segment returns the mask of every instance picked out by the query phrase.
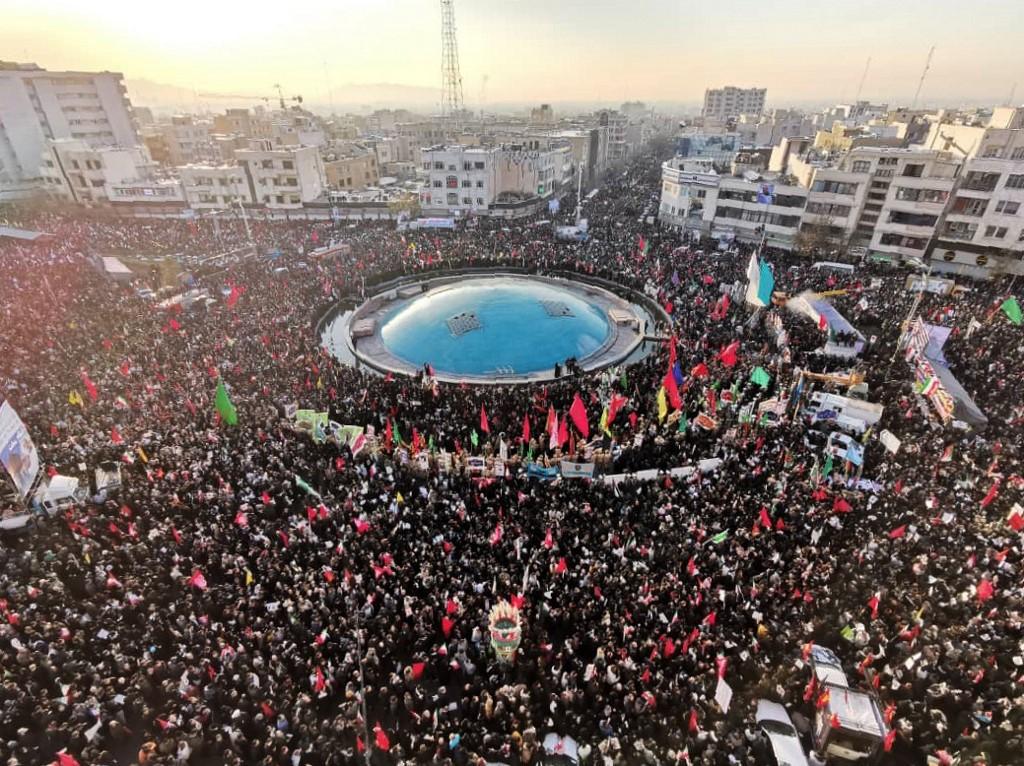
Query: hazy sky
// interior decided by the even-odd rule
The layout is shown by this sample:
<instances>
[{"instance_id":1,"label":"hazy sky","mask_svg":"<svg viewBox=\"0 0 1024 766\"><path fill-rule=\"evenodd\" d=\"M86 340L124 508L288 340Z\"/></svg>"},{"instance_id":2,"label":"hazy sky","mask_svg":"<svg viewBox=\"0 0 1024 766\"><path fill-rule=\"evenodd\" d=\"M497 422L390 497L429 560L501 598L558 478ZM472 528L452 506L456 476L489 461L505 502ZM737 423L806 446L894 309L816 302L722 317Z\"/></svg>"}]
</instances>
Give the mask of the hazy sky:
<instances>
[{"instance_id":1,"label":"hazy sky","mask_svg":"<svg viewBox=\"0 0 1024 766\"><path fill-rule=\"evenodd\" d=\"M705 88L727 84L767 86L769 105L854 98L868 55L872 60L862 97L893 103L910 102L931 44L937 48L922 94L922 103L970 100L1004 101L1019 79L1016 102L1024 101L1024 0L858 0L851 2L795 0L456 0L456 16L465 102L478 108L486 75L485 102L620 101L627 98L680 102L700 101ZM258 95L269 94L273 83L312 99L351 83L391 83L438 88L440 80L440 13L438 0L296 0L284 2L218 0L4 0L0 16L0 55L55 69L113 69L132 79L146 79L195 89Z\"/></svg>"}]
</instances>

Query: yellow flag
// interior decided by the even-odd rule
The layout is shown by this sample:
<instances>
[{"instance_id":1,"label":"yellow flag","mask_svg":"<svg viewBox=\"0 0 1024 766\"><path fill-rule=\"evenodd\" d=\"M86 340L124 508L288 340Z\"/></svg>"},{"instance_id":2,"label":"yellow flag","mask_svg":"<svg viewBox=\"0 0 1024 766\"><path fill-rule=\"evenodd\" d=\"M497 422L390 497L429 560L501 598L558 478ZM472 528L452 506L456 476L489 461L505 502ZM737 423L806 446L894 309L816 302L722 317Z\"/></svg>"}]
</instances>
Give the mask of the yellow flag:
<instances>
[{"instance_id":1,"label":"yellow flag","mask_svg":"<svg viewBox=\"0 0 1024 766\"><path fill-rule=\"evenodd\" d=\"M657 395L658 415L659 422L663 421L667 415L668 409L666 394L664 387L660 387Z\"/></svg>"},{"instance_id":2,"label":"yellow flag","mask_svg":"<svg viewBox=\"0 0 1024 766\"><path fill-rule=\"evenodd\" d=\"M316 383L316 387L319 391L323 388L323 384L322 381L320 377L318 377Z\"/></svg>"},{"instance_id":3,"label":"yellow flag","mask_svg":"<svg viewBox=\"0 0 1024 766\"><path fill-rule=\"evenodd\" d=\"M81 407L85 404L84 403L80 395L77 391L71 391L68 396L68 400L69 404L73 405L77 405Z\"/></svg>"},{"instance_id":4,"label":"yellow flag","mask_svg":"<svg viewBox=\"0 0 1024 766\"><path fill-rule=\"evenodd\" d=\"M246 586L250 585L254 582L254 578L250 570L247 568L245 569L246 577L245 582Z\"/></svg>"},{"instance_id":5,"label":"yellow flag","mask_svg":"<svg viewBox=\"0 0 1024 766\"><path fill-rule=\"evenodd\" d=\"M399 504L403 503L404 499L401 493L399 492L397 493L396 494L396 499Z\"/></svg>"},{"instance_id":6,"label":"yellow flag","mask_svg":"<svg viewBox=\"0 0 1024 766\"><path fill-rule=\"evenodd\" d=\"M144 464L148 464L148 456L140 445L137 449L137 453L140 459Z\"/></svg>"},{"instance_id":7,"label":"yellow flag","mask_svg":"<svg viewBox=\"0 0 1024 766\"><path fill-rule=\"evenodd\" d=\"M599 423L600 430L605 433L611 438L612 434L608 427L608 421L607 423L608 413L608 407L605 407L601 415Z\"/></svg>"}]
</instances>

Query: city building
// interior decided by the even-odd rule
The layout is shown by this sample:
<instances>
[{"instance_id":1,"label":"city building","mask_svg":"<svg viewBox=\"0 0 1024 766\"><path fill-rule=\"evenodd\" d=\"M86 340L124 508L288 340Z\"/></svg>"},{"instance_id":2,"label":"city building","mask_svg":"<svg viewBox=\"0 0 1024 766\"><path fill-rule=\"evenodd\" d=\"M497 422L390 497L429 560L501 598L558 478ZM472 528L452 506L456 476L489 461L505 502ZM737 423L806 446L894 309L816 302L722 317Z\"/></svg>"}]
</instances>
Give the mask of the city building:
<instances>
[{"instance_id":1,"label":"city building","mask_svg":"<svg viewBox=\"0 0 1024 766\"><path fill-rule=\"evenodd\" d=\"M662 164L662 190L659 209L659 219L662 224L682 230L689 229L702 230L704 226L704 208L714 209L718 189L719 175L714 168L714 163L709 159L690 159L676 157ZM713 218L713 214L708 220L708 229Z\"/></svg>"},{"instance_id":2,"label":"city building","mask_svg":"<svg viewBox=\"0 0 1024 766\"><path fill-rule=\"evenodd\" d=\"M319 149L311 146L305 147L273 148L269 140L252 140L248 149L235 151L236 162L244 170L253 203L271 208L301 208L303 204L320 198L325 190L325 172Z\"/></svg>"},{"instance_id":3,"label":"city building","mask_svg":"<svg viewBox=\"0 0 1024 766\"><path fill-rule=\"evenodd\" d=\"M48 141L70 139L81 141L89 147L134 147L140 143L135 117L120 72L94 72L48 71L34 64L22 64L0 61L0 201L28 196L41 187L42 162Z\"/></svg>"},{"instance_id":4,"label":"city building","mask_svg":"<svg viewBox=\"0 0 1024 766\"><path fill-rule=\"evenodd\" d=\"M1001 107L994 110L987 125L962 125L937 122L933 124L925 141L925 146L942 148L962 158L964 165L930 253L935 270L980 275L996 272L1024 274L1024 126L1024 108Z\"/></svg>"},{"instance_id":5,"label":"city building","mask_svg":"<svg viewBox=\"0 0 1024 766\"><path fill-rule=\"evenodd\" d=\"M142 137L154 160L161 164L172 166L209 162L215 158L216 150L211 141L210 132L210 124L198 121L190 115L174 115L169 121L148 126L142 130Z\"/></svg>"},{"instance_id":6,"label":"city building","mask_svg":"<svg viewBox=\"0 0 1024 766\"><path fill-rule=\"evenodd\" d=\"M108 187L153 179L154 164L143 146L124 148L108 146L92 146L82 139L56 139L46 141L41 158L41 174L39 181L45 194L56 199L83 204L104 203L108 200Z\"/></svg>"},{"instance_id":7,"label":"city building","mask_svg":"<svg viewBox=\"0 0 1024 766\"><path fill-rule=\"evenodd\" d=\"M706 118L712 118L724 121L742 115L759 115L764 111L767 90L763 88L739 88L732 86L727 86L723 88L707 89L705 92L702 116Z\"/></svg>"},{"instance_id":8,"label":"city building","mask_svg":"<svg viewBox=\"0 0 1024 766\"><path fill-rule=\"evenodd\" d=\"M361 190L378 183L380 176L376 153L372 150L356 145L339 146L339 151L331 151L326 154L323 163L326 183L331 189L350 190Z\"/></svg>"},{"instance_id":9,"label":"city building","mask_svg":"<svg viewBox=\"0 0 1024 766\"><path fill-rule=\"evenodd\" d=\"M534 124L548 125L555 122L555 116L550 104L541 104L540 106L531 110L530 118L530 122Z\"/></svg>"},{"instance_id":10,"label":"city building","mask_svg":"<svg viewBox=\"0 0 1024 766\"><path fill-rule=\"evenodd\" d=\"M225 209L237 204L254 204L254 199L245 168L236 164L225 164L221 165L190 165L178 168L182 188L188 206L194 210Z\"/></svg>"}]
</instances>

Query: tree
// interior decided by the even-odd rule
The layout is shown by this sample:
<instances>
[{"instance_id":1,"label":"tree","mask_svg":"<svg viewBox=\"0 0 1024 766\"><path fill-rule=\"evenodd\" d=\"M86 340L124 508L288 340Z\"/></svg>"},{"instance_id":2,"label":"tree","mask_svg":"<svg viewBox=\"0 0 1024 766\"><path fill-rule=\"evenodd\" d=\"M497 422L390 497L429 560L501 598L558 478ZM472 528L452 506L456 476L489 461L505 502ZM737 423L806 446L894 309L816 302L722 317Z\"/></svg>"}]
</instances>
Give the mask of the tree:
<instances>
[{"instance_id":1,"label":"tree","mask_svg":"<svg viewBox=\"0 0 1024 766\"><path fill-rule=\"evenodd\" d=\"M410 195L401 198L389 201L388 208L392 216L397 217L403 213L410 219L418 217L421 212L421 207L417 196Z\"/></svg>"},{"instance_id":2,"label":"tree","mask_svg":"<svg viewBox=\"0 0 1024 766\"><path fill-rule=\"evenodd\" d=\"M815 222L803 224L797 234L794 243L797 252L810 257L839 253L845 253L847 242L844 229L836 225L832 216L818 218Z\"/></svg>"}]
</instances>

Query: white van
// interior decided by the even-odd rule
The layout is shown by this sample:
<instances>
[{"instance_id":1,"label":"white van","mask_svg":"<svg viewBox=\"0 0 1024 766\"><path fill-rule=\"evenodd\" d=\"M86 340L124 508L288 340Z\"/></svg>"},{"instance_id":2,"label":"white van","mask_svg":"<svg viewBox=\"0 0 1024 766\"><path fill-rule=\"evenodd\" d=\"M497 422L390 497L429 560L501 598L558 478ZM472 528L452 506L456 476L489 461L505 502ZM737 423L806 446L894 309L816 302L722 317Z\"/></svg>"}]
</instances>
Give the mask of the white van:
<instances>
[{"instance_id":1,"label":"white van","mask_svg":"<svg viewBox=\"0 0 1024 766\"><path fill-rule=\"evenodd\" d=\"M880 421L884 412L884 405L877 404L841 395L818 391L812 393L809 398L809 409L819 412L825 410L830 410L839 415L864 421L870 426L874 425Z\"/></svg>"}]
</instances>

